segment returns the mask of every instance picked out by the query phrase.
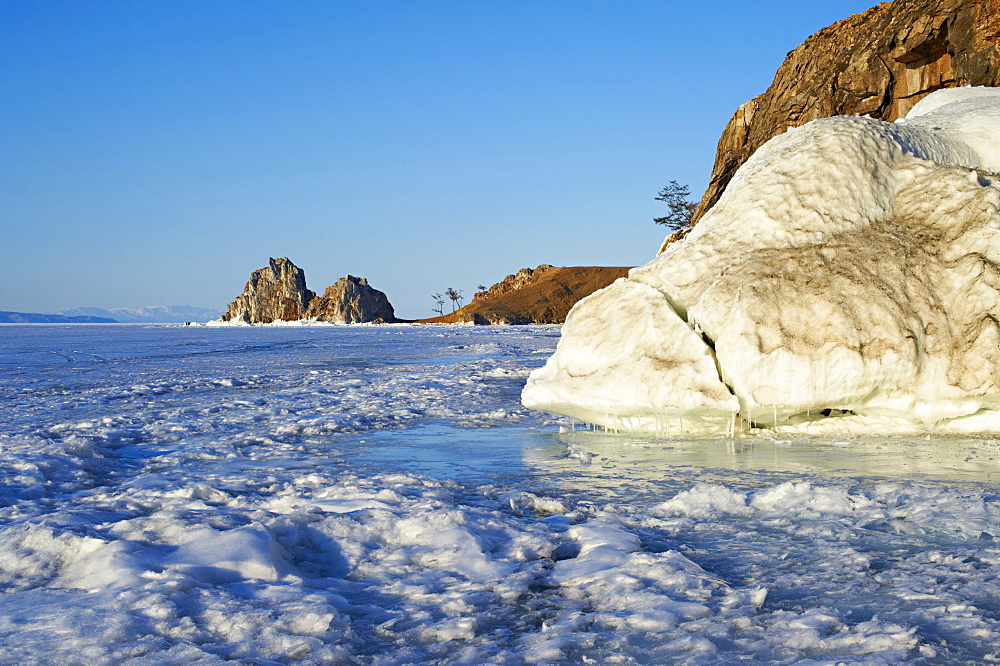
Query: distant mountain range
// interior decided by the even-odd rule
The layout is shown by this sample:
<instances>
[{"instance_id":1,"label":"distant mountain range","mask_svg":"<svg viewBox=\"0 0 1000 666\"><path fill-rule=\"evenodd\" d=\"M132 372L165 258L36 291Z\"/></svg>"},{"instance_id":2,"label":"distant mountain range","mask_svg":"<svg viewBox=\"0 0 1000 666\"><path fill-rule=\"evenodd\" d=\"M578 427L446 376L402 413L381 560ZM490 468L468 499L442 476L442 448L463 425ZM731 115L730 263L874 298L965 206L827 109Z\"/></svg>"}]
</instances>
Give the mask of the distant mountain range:
<instances>
[{"instance_id":1,"label":"distant mountain range","mask_svg":"<svg viewBox=\"0 0 1000 666\"><path fill-rule=\"evenodd\" d=\"M107 309L87 307L63 311L59 314L70 316L93 316L112 319L122 323L167 323L206 322L218 318L223 314L223 310L212 309L181 305L175 306L153 306L137 308L121 308Z\"/></svg>"},{"instance_id":2,"label":"distant mountain range","mask_svg":"<svg viewBox=\"0 0 1000 666\"><path fill-rule=\"evenodd\" d=\"M91 316L68 316L60 314L51 314L25 313L6 311L0 311L0 323L118 323L114 319Z\"/></svg>"},{"instance_id":3,"label":"distant mountain range","mask_svg":"<svg viewBox=\"0 0 1000 666\"><path fill-rule=\"evenodd\" d=\"M0 323L167 323L206 322L220 317L224 311L212 309L181 305L182 306L154 306L138 308L119 308L109 309L86 307L67 310L57 314L24 313L0 311Z\"/></svg>"}]
</instances>

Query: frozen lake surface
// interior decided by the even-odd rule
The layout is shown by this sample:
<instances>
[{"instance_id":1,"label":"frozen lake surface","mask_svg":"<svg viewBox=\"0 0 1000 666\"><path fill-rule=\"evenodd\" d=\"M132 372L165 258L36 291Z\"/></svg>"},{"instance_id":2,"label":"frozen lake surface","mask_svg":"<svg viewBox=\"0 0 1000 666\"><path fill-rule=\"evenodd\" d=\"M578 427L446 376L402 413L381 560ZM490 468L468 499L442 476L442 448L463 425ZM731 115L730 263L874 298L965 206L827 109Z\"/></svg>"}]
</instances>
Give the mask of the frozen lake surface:
<instances>
[{"instance_id":1,"label":"frozen lake surface","mask_svg":"<svg viewBox=\"0 0 1000 666\"><path fill-rule=\"evenodd\" d=\"M0 663L117 664L210 663L692 663L990 663L1000 659L1000 441L984 438L784 439L656 439L591 432L519 406L523 381L556 347L558 327L203 327L0 325Z\"/></svg>"}]
</instances>

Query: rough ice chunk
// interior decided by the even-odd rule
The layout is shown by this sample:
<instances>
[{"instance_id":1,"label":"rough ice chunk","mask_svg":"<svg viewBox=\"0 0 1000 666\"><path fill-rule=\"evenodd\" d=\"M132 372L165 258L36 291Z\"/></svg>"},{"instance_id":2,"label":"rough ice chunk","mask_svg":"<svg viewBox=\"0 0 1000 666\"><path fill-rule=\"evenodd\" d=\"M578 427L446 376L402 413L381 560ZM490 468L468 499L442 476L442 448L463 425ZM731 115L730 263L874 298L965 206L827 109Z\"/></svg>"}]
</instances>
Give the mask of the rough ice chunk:
<instances>
[{"instance_id":1,"label":"rough ice chunk","mask_svg":"<svg viewBox=\"0 0 1000 666\"><path fill-rule=\"evenodd\" d=\"M621 279L574 308L572 317L567 320L557 352L544 367L531 374L524 401L527 406L570 415L580 420L626 430L648 430L668 427L670 420L696 414L699 421L727 421L740 408L737 401L720 379L712 351L682 319L659 291L639 282Z\"/></svg>"},{"instance_id":2,"label":"rough ice chunk","mask_svg":"<svg viewBox=\"0 0 1000 666\"><path fill-rule=\"evenodd\" d=\"M693 424L720 431L738 426L726 416L739 412L738 425L807 432L837 430L918 430L967 431L1000 429L1000 175L1000 88L942 90L927 97L901 124L844 116L814 121L769 141L741 168L719 202L687 237L623 279L580 302L569 315L558 348L545 367L532 373L521 397L526 406L614 428L649 432L689 430Z\"/></svg>"},{"instance_id":3,"label":"rough ice chunk","mask_svg":"<svg viewBox=\"0 0 1000 666\"><path fill-rule=\"evenodd\" d=\"M187 535L191 538L163 561L170 567L205 583L222 584L249 579L277 581L292 570L285 555L268 530L260 524L252 524L247 526L222 532L206 526L191 529Z\"/></svg>"}]
</instances>

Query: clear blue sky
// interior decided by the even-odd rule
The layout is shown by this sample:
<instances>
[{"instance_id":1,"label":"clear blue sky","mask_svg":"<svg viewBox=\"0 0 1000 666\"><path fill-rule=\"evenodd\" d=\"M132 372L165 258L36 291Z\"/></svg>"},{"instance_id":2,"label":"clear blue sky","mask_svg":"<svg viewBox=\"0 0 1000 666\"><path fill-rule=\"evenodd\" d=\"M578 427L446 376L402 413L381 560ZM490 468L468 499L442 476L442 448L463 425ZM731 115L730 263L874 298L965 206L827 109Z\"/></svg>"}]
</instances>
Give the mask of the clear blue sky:
<instances>
[{"instance_id":1,"label":"clear blue sky","mask_svg":"<svg viewBox=\"0 0 1000 666\"><path fill-rule=\"evenodd\" d=\"M706 186L719 134L737 105L765 90L787 51L824 26L878 3L866 0L741 2L467 0L452 2L64 1L0 1L0 310L54 312L79 306L114 307L179 304L221 308L239 294L251 270L264 266L269 256L287 256L306 271L309 286L318 292L344 274L362 275L387 294L401 317L431 316L432 293L451 286L471 292L527 265L637 265L652 258L664 234L650 219L664 213L654 194L672 178L688 184L696 197Z\"/></svg>"}]
</instances>

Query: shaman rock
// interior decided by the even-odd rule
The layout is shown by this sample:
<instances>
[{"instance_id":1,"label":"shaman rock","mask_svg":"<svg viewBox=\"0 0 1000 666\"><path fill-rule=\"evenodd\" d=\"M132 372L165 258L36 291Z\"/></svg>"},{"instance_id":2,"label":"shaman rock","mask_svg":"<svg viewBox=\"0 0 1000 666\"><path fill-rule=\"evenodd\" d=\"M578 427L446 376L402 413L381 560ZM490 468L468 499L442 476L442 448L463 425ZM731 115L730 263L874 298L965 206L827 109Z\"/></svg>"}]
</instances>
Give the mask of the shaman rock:
<instances>
[{"instance_id":1,"label":"shaman rock","mask_svg":"<svg viewBox=\"0 0 1000 666\"><path fill-rule=\"evenodd\" d=\"M294 321L303 317L310 302L315 297L315 293L307 289L304 271L296 266L287 258L270 258L268 266L253 272L242 293L228 307L226 312L220 319L225 322L238 321L251 324L268 323L276 321Z\"/></svg>"},{"instance_id":2,"label":"shaman rock","mask_svg":"<svg viewBox=\"0 0 1000 666\"><path fill-rule=\"evenodd\" d=\"M323 295L313 299L303 317L322 321L340 323L389 323L398 321L395 316L393 308L385 294L369 285L366 279L348 275L340 279L333 285L327 287Z\"/></svg>"}]
</instances>

